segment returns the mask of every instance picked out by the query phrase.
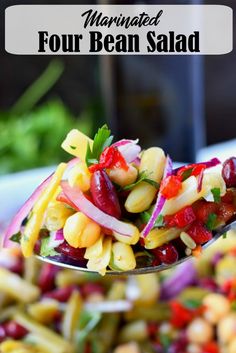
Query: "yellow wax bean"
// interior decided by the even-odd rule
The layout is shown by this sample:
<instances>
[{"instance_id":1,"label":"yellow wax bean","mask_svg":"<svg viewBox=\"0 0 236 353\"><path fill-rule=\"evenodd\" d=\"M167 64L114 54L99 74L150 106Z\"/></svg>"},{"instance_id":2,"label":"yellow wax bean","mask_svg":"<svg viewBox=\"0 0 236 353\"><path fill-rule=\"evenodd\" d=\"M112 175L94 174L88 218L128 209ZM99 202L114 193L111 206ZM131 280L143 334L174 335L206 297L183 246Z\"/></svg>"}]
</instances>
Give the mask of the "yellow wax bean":
<instances>
[{"instance_id":1,"label":"yellow wax bean","mask_svg":"<svg viewBox=\"0 0 236 353\"><path fill-rule=\"evenodd\" d=\"M225 184L223 179L220 174L212 173L206 173L203 177L202 189L198 193L198 183L196 177L192 176L185 180L182 184L182 188L177 196L166 201L163 208L161 212L164 215L169 215L173 214L177 212L182 208L193 203L202 197L206 197L210 192L212 188L220 188L222 196L225 192Z\"/></svg>"},{"instance_id":2,"label":"yellow wax bean","mask_svg":"<svg viewBox=\"0 0 236 353\"><path fill-rule=\"evenodd\" d=\"M112 248L112 258L111 267L117 268L119 270L126 271L134 269L136 266L136 261L132 247L129 245L118 241L118 242L113 243Z\"/></svg>"},{"instance_id":3,"label":"yellow wax bean","mask_svg":"<svg viewBox=\"0 0 236 353\"><path fill-rule=\"evenodd\" d=\"M30 304L27 309L28 312L32 318L41 323L46 324L52 322L55 317L55 314L58 312L59 308L59 304L56 300L46 299L48 300L44 300L37 303Z\"/></svg>"},{"instance_id":4,"label":"yellow wax bean","mask_svg":"<svg viewBox=\"0 0 236 353\"><path fill-rule=\"evenodd\" d=\"M113 230L113 235L115 239L123 243L131 245L135 245L139 240L140 236L140 233L137 227L131 224L134 230L133 235L131 237L125 236L114 231Z\"/></svg>"},{"instance_id":5,"label":"yellow wax bean","mask_svg":"<svg viewBox=\"0 0 236 353\"><path fill-rule=\"evenodd\" d=\"M156 147L152 147L143 152L139 169L139 173L145 172L148 178L158 183L160 182L163 175L166 157L162 149ZM125 203L125 207L128 212L135 213L139 213L149 208L156 194L156 188L153 186L145 182L141 182L141 183L135 186L130 193Z\"/></svg>"},{"instance_id":6,"label":"yellow wax bean","mask_svg":"<svg viewBox=\"0 0 236 353\"><path fill-rule=\"evenodd\" d=\"M51 203L47 209L46 211L45 218L45 222L46 228L50 231L55 231L60 229L64 227L67 218L73 214L75 212L71 209L70 209L64 204L60 202L54 201L56 202Z\"/></svg>"},{"instance_id":7,"label":"yellow wax bean","mask_svg":"<svg viewBox=\"0 0 236 353\"><path fill-rule=\"evenodd\" d=\"M31 334L34 339L33 341L42 345L43 346L50 348L49 352L52 353L70 353L74 352L74 351L71 345L59 335L48 328L31 319L30 317L22 313L17 313L13 318L16 322L26 328Z\"/></svg>"},{"instance_id":8,"label":"yellow wax bean","mask_svg":"<svg viewBox=\"0 0 236 353\"><path fill-rule=\"evenodd\" d=\"M81 311L82 311L83 303L82 299L78 291L74 291L71 296L67 304L65 312L63 317L62 324L62 333L64 337L68 340L72 341L75 335L76 330L78 325L78 321Z\"/></svg>"},{"instance_id":9,"label":"yellow wax bean","mask_svg":"<svg viewBox=\"0 0 236 353\"><path fill-rule=\"evenodd\" d=\"M38 298L40 294L40 291L38 287L34 285L27 282L18 275L11 272L6 269L2 268L0 268L0 291L19 301L26 303L32 302Z\"/></svg>"},{"instance_id":10,"label":"yellow wax bean","mask_svg":"<svg viewBox=\"0 0 236 353\"><path fill-rule=\"evenodd\" d=\"M99 236L101 237L91 246L86 249L84 257L86 259L91 259L95 257L99 257L102 253L103 249L103 236Z\"/></svg>"},{"instance_id":11,"label":"yellow wax bean","mask_svg":"<svg viewBox=\"0 0 236 353\"><path fill-rule=\"evenodd\" d=\"M101 275L105 275L106 271L106 269L110 261L111 256L112 242L111 238L106 237L103 241L103 250L101 254L98 257L90 258L87 264L87 268L92 271L95 271L101 274Z\"/></svg>"},{"instance_id":12,"label":"yellow wax bean","mask_svg":"<svg viewBox=\"0 0 236 353\"><path fill-rule=\"evenodd\" d=\"M101 229L99 225L90 219L85 215L81 212L78 212L73 215L69 217L66 221L63 232L64 232L64 236L66 240L72 247L76 248L89 247L93 245L99 238L101 233Z\"/></svg>"},{"instance_id":13,"label":"yellow wax bean","mask_svg":"<svg viewBox=\"0 0 236 353\"><path fill-rule=\"evenodd\" d=\"M72 129L67 135L61 146L65 151L74 156L78 157L82 160L86 160L85 159L87 148L88 142L91 148L93 144L93 140L92 140L87 136L78 130L76 129Z\"/></svg>"},{"instance_id":14,"label":"yellow wax bean","mask_svg":"<svg viewBox=\"0 0 236 353\"><path fill-rule=\"evenodd\" d=\"M148 249L153 249L158 247L180 236L181 230L176 228L165 229L161 229L155 228L154 229L150 231L150 232L145 239L144 237L145 248Z\"/></svg>"},{"instance_id":15,"label":"yellow wax bean","mask_svg":"<svg viewBox=\"0 0 236 353\"><path fill-rule=\"evenodd\" d=\"M86 164L83 162L81 161L73 167L70 172L68 177L68 181L71 187L76 186L78 186L79 187L81 191L85 192L89 190L90 188L90 184L91 174L88 169Z\"/></svg>"},{"instance_id":16,"label":"yellow wax bean","mask_svg":"<svg viewBox=\"0 0 236 353\"><path fill-rule=\"evenodd\" d=\"M35 244L38 238L40 229L41 229L45 212L48 205L50 201L58 187L62 178L67 165L65 163L61 163L57 168L47 188L41 195L32 210L32 214L25 227L23 235L21 239L21 244L22 252L25 257L28 257L32 255Z\"/></svg>"},{"instance_id":17,"label":"yellow wax bean","mask_svg":"<svg viewBox=\"0 0 236 353\"><path fill-rule=\"evenodd\" d=\"M147 323L143 320L138 320L140 321L135 321L125 325L120 331L118 339L119 342L127 342L136 341L138 342L146 340L148 338L148 334Z\"/></svg>"}]
</instances>

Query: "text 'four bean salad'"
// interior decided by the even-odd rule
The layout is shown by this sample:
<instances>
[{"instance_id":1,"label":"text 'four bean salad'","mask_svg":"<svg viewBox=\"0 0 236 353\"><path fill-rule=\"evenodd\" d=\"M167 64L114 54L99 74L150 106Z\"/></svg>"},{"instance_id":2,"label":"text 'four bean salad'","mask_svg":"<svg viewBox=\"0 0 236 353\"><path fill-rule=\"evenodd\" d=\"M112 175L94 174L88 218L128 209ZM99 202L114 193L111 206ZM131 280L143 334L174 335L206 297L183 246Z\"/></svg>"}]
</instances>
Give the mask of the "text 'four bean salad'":
<instances>
[{"instance_id":1,"label":"text 'four bean salad'","mask_svg":"<svg viewBox=\"0 0 236 353\"><path fill-rule=\"evenodd\" d=\"M122 139L114 143L109 128L105 125L98 130L93 140L77 130L70 131L62 144L62 148L75 157L67 163L61 163L53 174L48 177L34 192L15 216L7 230L3 242L4 247L11 246L12 242L19 242L24 256L28 257L35 253L45 257L73 263L104 275L107 270L116 271L127 271L142 267L174 264L183 257L200 254L203 245L212 239L214 230L234 219L236 212L236 157L231 157L222 164L216 157L206 162L186 165L174 170L171 158L159 147L152 147L142 151L138 140Z\"/></svg>"}]
</instances>

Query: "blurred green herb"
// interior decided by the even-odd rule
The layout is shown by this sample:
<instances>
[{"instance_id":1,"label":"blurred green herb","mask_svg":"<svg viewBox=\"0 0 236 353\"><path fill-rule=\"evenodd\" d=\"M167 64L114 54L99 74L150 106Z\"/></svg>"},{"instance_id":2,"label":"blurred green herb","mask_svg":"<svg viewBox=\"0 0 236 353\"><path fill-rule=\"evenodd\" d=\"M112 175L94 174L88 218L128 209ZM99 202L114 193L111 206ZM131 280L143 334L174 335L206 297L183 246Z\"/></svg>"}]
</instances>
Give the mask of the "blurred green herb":
<instances>
[{"instance_id":1,"label":"blurred green herb","mask_svg":"<svg viewBox=\"0 0 236 353\"><path fill-rule=\"evenodd\" d=\"M220 192L220 188L214 188L210 190L212 191L211 192L213 196L214 200L214 202L219 203L221 200Z\"/></svg>"},{"instance_id":2,"label":"blurred green herb","mask_svg":"<svg viewBox=\"0 0 236 353\"><path fill-rule=\"evenodd\" d=\"M207 220L206 225L206 227L209 229L207 230L212 230L214 229L216 225L217 215L213 213L210 213Z\"/></svg>"},{"instance_id":3,"label":"blurred green herb","mask_svg":"<svg viewBox=\"0 0 236 353\"><path fill-rule=\"evenodd\" d=\"M54 164L64 159L68 159L68 155L60 148L61 143L69 131L73 128L77 128L90 136L93 129L94 119L94 114L101 108L91 102L83 112L77 118L73 116L69 110L60 99L56 99L48 101L36 107L36 105L40 100L52 87L59 80L64 68L62 62L57 59L52 61L46 69L41 75L24 93L8 112L0 112L0 157L1 161L0 168L0 174Z\"/></svg>"},{"instance_id":4,"label":"blurred green herb","mask_svg":"<svg viewBox=\"0 0 236 353\"><path fill-rule=\"evenodd\" d=\"M98 131L95 136L92 148L90 148L90 145L87 146L86 161L87 165L89 166L98 162L101 154L105 148L111 145L113 138L112 134L111 136L111 132L108 128L107 125L103 125L102 127L98 129Z\"/></svg>"}]
</instances>

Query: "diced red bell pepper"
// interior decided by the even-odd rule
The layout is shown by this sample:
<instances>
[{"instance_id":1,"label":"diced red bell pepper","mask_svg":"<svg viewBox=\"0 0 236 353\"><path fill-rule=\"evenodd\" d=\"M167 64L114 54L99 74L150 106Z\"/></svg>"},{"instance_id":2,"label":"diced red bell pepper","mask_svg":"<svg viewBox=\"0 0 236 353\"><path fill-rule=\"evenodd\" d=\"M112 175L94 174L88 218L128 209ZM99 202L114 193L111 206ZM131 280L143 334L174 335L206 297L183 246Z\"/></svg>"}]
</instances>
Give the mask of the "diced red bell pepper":
<instances>
[{"instance_id":1,"label":"diced red bell pepper","mask_svg":"<svg viewBox=\"0 0 236 353\"><path fill-rule=\"evenodd\" d=\"M180 177L182 181L185 180L185 175L189 170L189 174L188 177L194 175L192 176L197 176L201 174L203 170L207 169L206 168L206 165L204 163L201 163L197 164L191 164L183 167L178 170L177 175L178 176Z\"/></svg>"},{"instance_id":2,"label":"diced red bell pepper","mask_svg":"<svg viewBox=\"0 0 236 353\"><path fill-rule=\"evenodd\" d=\"M197 220L201 221L202 223L206 223L210 214L216 214L219 207L219 204L212 202L208 202L204 200L202 200L195 202L193 205L193 209L196 216Z\"/></svg>"},{"instance_id":3,"label":"diced red bell pepper","mask_svg":"<svg viewBox=\"0 0 236 353\"><path fill-rule=\"evenodd\" d=\"M91 165L89 168L89 172L93 173L98 170L109 168L121 168L125 170L128 170L128 165L125 160L124 158L117 148L118 147L111 146L106 148L105 148L100 157L99 162L99 163Z\"/></svg>"},{"instance_id":4,"label":"diced red bell pepper","mask_svg":"<svg viewBox=\"0 0 236 353\"><path fill-rule=\"evenodd\" d=\"M178 194L182 187L182 184L179 176L172 175L162 180L160 187L160 191L159 191L166 199L170 199L174 197Z\"/></svg>"},{"instance_id":5,"label":"diced red bell pepper","mask_svg":"<svg viewBox=\"0 0 236 353\"><path fill-rule=\"evenodd\" d=\"M211 239L212 239L212 233L208 230L207 229L202 222L198 221L194 221L190 226L190 227L187 231L187 232L190 236L196 243L196 244L200 244L200 245L205 243Z\"/></svg>"},{"instance_id":6,"label":"diced red bell pepper","mask_svg":"<svg viewBox=\"0 0 236 353\"><path fill-rule=\"evenodd\" d=\"M196 218L196 217L192 207L191 206L187 206L183 208L175 214L171 216L165 216L164 219L166 225L170 227L174 227L183 228L190 224L197 219Z\"/></svg>"},{"instance_id":7,"label":"diced red bell pepper","mask_svg":"<svg viewBox=\"0 0 236 353\"><path fill-rule=\"evenodd\" d=\"M218 344L214 341L207 343L203 345L202 349L202 353L219 353L219 351Z\"/></svg>"},{"instance_id":8,"label":"diced red bell pepper","mask_svg":"<svg viewBox=\"0 0 236 353\"><path fill-rule=\"evenodd\" d=\"M193 312L187 308L181 303L179 301L175 301L175 300L170 303L171 315L170 322L174 327L178 328L182 328L188 325L188 323L192 321L193 317Z\"/></svg>"}]
</instances>

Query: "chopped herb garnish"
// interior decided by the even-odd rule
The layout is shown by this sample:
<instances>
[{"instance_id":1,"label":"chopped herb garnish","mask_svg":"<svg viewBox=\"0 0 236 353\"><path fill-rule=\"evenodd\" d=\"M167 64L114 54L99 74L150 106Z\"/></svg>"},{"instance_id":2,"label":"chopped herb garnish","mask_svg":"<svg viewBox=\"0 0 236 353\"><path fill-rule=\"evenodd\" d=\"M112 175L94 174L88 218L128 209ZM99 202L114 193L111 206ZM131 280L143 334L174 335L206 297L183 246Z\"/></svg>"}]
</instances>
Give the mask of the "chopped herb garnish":
<instances>
[{"instance_id":1,"label":"chopped herb garnish","mask_svg":"<svg viewBox=\"0 0 236 353\"><path fill-rule=\"evenodd\" d=\"M144 224L147 224L149 221L151 217L151 213L150 213L147 211L140 213L140 215L141 219ZM160 214L157 218L154 224L153 228L163 227L164 225L164 219L163 215Z\"/></svg>"},{"instance_id":2,"label":"chopped herb garnish","mask_svg":"<svg viewBox=\"0 0 236 353\"><path fill-rule=\"evenodd\" d=\"M159 184L151 179L147 177L149 176L147 174L144 170L143 172L141 172L138 176L137 180L133 183L125 186L124 188L123 186L123 190L129 190L133 188L135 186L141 183L142 182L146 182L158 189L159 189Z\"/></svg>"},{"instance_id":3,"label":"chopped herb garnish","mask_svg":"<svg viewBox=\"0 0 236 353\"><path fill-rule=\"evenodd\" d=\"M222 234L222 238L225 239L227 238L227 232L226 232Z\"/></svg>"},{"instance_id":4,"label":"chopped herb garnish","mask_svg":"<svg viewBox=\"0 0 236 353\"><path fill-rule=\"evenodd\" d=\"M213 196L214 200L214 202L219 203L221 200L220 192L220 188L214 188L210 190L212 191L211 192Z\"/></svg>"},{"instance_id":5,"label":"chopped herb garnish","mask_svg":"<svg viewBox=\"0 0 236 353\"><path fill-rule=\"evenodd\" d=\"M113 136L111 136L111 132L108 128L107 125L103 125L102 127L98 129L98 131L95 136L92 148L91 148L89 144L88 144L87 148L86 159L87 166L98 163L101 154L104 150L105 148L110 146L112 142L113 138Z\"/></svg>"},{"instance_id":6,"label":"chopped herb garnish","mask_svg":"<svg viewBox=\"0 0 236 353\"><path fill-rule=\"evenodd\" d=\"M196 309L200 307L202 303L201 302L200 300L194 299L188 299L183 302L184 306L190 309Z\"/></svg>"},{"instance_id":7,"label":"chopped herb garnish","mask_svg":"<svg viewBox=\"0 0 236 353\"><path fill-rule=\"evenodd\" d=\"M70 145L70 148L74 150L76 149L76 146L74 146Z\"/></svg>"},{"instance_id":8,"label":"chopped herb garnish","mask_svg":"<svg viewBox=\"0 0 236 353\"><path fill-rule=\"evenodd\" d=\"M53 256L55 256L59 254L59 253L55 251L55 249L49 246L50 237L46 237L48 238L43 238L41 241L40 255L44 257Z\"/></svg>"},{"instance_id":9,"label":"chopped herb garnish","mask_svg":"<svg viewBox=\"0 0 236 353\"><path fill-rule=\"evenodd\" d=\"M213 230L214 229L216 225L217 215L214 213L210 213L212 214L209 214L206 224L206 226L209 230Z\"/></svg>"},{"instance_id":10,"label":"chopped herb garnish","mask_svg":"<svg viewBox=\"0 0 236 353\"><path fill-rule=\"evenodd\" d=\"M190 168L186 170L181 174L181 181L184 181L191 176L193 169L194 168Z\"/></svg>"},{"instance_id":11,"label":"chopped herb garnish","mask_svg":"<svg viewBox=\"0 0 236 353\"><path fill-rule=\"evenodd\" d=\"M154 228L157 227L163 227L164 225L164 219L163 215L159 214L159 215L156 220L154 224Z\"/></svg>"},{"instance_id":12,"label":"chopped herb garnish","mask_svg":"<svg viewBox=\"0 0 236 353\"><path fill-rule=\"evenodd\" d=\"M15 234L10 237L10 240L17 243L20 243L21 236L21 232L19 232Z\"/></svg>"}]
</instances>

